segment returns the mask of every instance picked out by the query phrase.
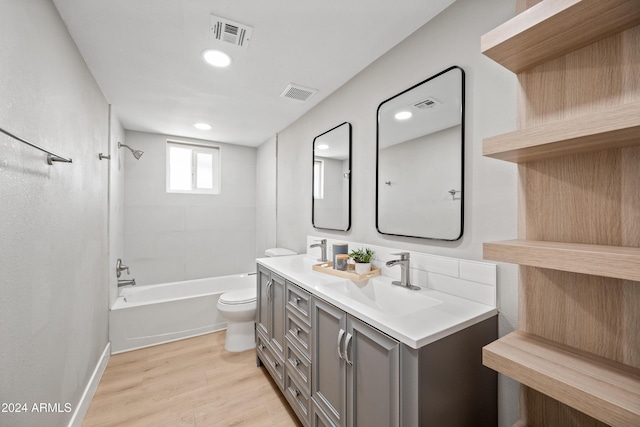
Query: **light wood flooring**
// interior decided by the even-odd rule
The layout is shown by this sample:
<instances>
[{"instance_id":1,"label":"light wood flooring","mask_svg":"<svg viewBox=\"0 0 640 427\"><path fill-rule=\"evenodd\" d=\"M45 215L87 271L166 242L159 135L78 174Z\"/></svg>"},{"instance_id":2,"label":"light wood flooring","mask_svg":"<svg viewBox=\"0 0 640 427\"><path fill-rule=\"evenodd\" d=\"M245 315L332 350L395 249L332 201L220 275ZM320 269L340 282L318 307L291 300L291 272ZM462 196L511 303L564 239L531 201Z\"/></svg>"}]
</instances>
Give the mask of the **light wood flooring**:
<instances>
[{"instance_id":1,"label":"light wood flooring","mask_svg":"<svg viewBox=\"0 0 640 427\"><path fill-rule=\"evenodd\" d=\"M294 413L264 367L256 367L255 349L239 353L229 353L224 350L225 331L188 339L111 356L82 426L133 426L173 427L192 426L300 426Z\"/></svg>"}]
</instances>

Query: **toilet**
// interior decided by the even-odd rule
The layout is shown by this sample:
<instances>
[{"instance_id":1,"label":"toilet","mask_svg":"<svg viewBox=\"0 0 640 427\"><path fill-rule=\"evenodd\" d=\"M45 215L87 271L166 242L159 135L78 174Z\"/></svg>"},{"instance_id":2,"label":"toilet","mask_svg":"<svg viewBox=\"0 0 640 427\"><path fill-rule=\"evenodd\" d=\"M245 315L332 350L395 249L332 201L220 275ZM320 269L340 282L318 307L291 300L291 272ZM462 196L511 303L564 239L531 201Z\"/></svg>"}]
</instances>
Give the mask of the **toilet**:
<instances>
[{"instance_id":1,"label":"toilet","mask_svg":"<svg viewBox=\"0 0 640 427\"><path fill-rule=\"evenodd\" d=\"M218 300L217 307L219 312L227 321L227 326L226 339L224 348L230 352L241 352L255 347L255 320L257 299L256 294L256 287L222 293ZM297 252L282 248L273 248L265 251L265 256L270 257L294 255Z\"/></svg>"}]
</instances>

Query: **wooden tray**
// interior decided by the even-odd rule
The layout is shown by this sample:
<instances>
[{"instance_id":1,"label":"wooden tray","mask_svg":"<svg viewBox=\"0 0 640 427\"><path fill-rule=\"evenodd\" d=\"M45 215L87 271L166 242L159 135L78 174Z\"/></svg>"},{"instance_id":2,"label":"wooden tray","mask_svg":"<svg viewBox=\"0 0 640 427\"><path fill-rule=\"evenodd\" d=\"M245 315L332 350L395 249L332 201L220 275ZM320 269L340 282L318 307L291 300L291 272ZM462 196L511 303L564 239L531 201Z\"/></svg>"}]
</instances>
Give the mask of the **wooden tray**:
<instances>
[{"instance_id":1,"label":"wooden tray","mask_svg":"<svg viewBox=\"0 0 640 427\"><path fill-rule=\"evenodd\" d=\"M337 270L332 268L333 262L326 262L324 263L316 264L312 266L312 269L319 272L344 278L349 279L355 281L362 281L381 274L381 269L371 266L371 271L365 274L359 274L355 273L355 266L352 264L348 264L348 270L346 271Z\"/></svg>"}]
</instances>

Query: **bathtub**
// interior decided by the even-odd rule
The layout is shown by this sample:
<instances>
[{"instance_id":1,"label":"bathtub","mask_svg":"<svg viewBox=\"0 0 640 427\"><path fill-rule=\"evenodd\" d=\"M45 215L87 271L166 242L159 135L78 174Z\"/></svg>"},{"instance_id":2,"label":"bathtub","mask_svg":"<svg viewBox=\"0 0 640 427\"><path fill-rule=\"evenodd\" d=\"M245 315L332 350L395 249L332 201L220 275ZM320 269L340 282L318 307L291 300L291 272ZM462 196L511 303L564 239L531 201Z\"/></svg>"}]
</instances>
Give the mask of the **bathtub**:
<instances>
[{"instance_id":1,"label":"bathtub","mask_svg":"<svg viewBox=\"0 0 640 427\"><path fill-rule=\"evenodd\" d=\"M123 352L226 329L226 322L217 311L217 299L226 291L256 287L256 274L240 274L152 285L136 286L122 289L119 296L109 311L109 332L112 354Z\"/></svg>"}]
</instances>

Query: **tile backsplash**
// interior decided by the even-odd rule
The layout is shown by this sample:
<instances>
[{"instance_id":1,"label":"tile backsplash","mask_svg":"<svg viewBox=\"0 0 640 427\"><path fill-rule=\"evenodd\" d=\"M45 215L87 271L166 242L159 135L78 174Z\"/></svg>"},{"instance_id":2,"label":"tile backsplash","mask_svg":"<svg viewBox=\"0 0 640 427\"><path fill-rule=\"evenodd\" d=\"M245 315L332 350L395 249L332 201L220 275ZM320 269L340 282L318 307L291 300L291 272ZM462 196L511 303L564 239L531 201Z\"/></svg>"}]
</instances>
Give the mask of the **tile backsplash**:
<instances>
[{"instance_id":1,"label":"tile backsplash","mask_svg":"<svg viewBox=\"0 0 640 427\"><path fill-rule=\"evenodd\" d=\"M496 307L497 265L491 263L467 260L428 254L420 252L408 251L336 239L327 238L327 259L332 260L332 245L336 243L348 243L350 251L354 249L368 247L375 251L373 265L381 269L381 274L396 279L400 279L400 266L387 267L386 262L393 259L397 259L399 252L410 252L411 283L417 285L457 296L491 306ZM315 260L320 258L321 254L320 248L309 249L310 245L324 238L316 236L307 236L307 256Z\"/></svg>"}]
</instances>

